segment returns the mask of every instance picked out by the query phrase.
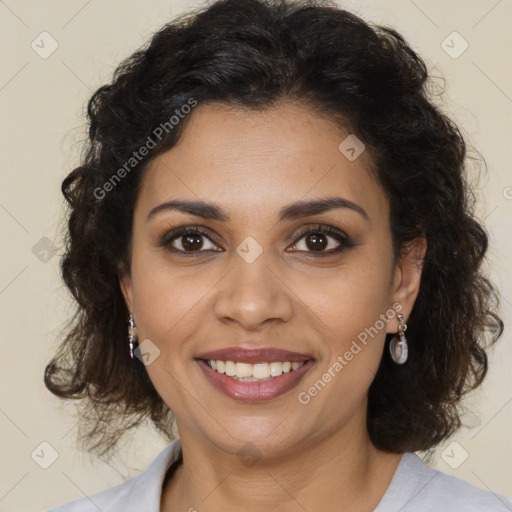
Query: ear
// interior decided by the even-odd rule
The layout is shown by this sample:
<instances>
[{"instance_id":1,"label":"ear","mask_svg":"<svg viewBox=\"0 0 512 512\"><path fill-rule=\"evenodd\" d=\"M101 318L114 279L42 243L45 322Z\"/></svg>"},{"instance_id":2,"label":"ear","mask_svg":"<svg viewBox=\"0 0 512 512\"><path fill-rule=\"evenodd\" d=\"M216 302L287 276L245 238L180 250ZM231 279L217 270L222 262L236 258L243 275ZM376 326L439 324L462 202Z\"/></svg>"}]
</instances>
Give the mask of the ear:
<instances>
[{"instance_id":1,"label":"ear","mask_svg":"<svg viewBox=\"0 0 512 512\"><path fill-rule=\"evenodd\" d=\"M393 302L401 305L403 309L397 310L405 317L406 321L409 317L412 310L420 288L420 284L424 260L427 246L427 242L425 238L419 237L407 244L401 252L400 259L395 269L392 292ZM386 331L389 333L397 333L399 322L396 316L393 320L387 323Z\"/></svg>"},{"instance_id":2,"label":"ear","mask_svg":"<svg viewBox=\"0 0 512 512\"><path fill-rule=\"evenodd\" d=\"M133 307L133 298L132 281L130 273L122 265L118 265L118 270L119 282L121 290L127 306L128 311L132 311Z\"/></svg>"}]
</instances>

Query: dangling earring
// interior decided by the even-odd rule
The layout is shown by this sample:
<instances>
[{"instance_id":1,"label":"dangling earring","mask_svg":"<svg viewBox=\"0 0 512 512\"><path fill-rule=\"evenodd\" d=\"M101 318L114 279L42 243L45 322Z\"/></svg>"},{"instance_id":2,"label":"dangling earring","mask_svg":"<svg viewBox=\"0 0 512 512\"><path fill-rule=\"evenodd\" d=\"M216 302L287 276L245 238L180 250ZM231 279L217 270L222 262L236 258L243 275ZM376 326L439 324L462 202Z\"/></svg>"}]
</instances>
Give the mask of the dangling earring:
<instances>
[{"instance_id":1,"label":"dangling earring","mask_svg":"<svg viewBox=\"0 0 512 512\"><path fill-rule=\"evenodd\" d=\"M133 360L133 357L134 343L137 342L138 338L137 328L134 321L132 312L131 314L130 312L130 316L128 320L128 334L129 344L130 356Z\"/></svg>"},{"instance_id":2,"label":"dangling earring","mask_svg":"<svg viewBox=\"0 0 512 512\"><path fill-rule=\"evenodd\" d=\"M390 342L390 352L392 360L397 364L401 364L405 363L408 357L408 348L407 341L404 334L407 328L407 324L405 322L404 316L400 314L396 314L400 322L397 335L394 336Z\"/></svg>"}]
</instances>

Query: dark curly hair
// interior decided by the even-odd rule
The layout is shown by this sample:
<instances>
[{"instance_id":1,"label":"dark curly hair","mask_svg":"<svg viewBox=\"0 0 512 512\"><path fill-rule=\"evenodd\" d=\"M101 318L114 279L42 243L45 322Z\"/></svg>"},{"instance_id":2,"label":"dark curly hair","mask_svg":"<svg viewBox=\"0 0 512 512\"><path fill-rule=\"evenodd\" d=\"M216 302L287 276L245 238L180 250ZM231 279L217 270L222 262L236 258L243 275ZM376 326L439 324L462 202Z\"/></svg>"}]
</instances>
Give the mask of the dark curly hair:
<instances>
[{"instance_id":1,"label":"dark curly hair","mask_svg":"<svg viewBox=\"0 0 512 512\"><path fill-rule=\"evenodd\" d=\"M240 107L261 110L289 100L305 106L348 129L364 142L371 156L373 174L389 198L393 248L396 255L417 237L425 237L428 243L419 292L408 322L409 358L406 365L394 366L386 350L368 393L367 427L373 444L390 452L429 451L461 427L461 397L481 384L488 370L486 350L503 334L497 290L481 270L489 240L484 227L474 216L475 190L469 185L466 144L458 128L432 101L431 80L424 62L394 29L368 23L328 1L221 0L191 12L162 27L147 43L119 65L110 84L101 86L88 102L89 137L82 156L82 164L65 177L61 188L69 207L66 219L65 252L61 261L62 278L76 300L76 313L66 325L58 352L45 368L44 383L51 392L62 398L83 400L80 427L85 448L101 457L113 451L121 436L148 418L165 438L172 440L173 414L154 388L143 365L130 359L127 348L127 310L118 281L122 272L129 272L134 204L149 161L175 145L192 114L180 115L180 122L171 126L169 119L185 111L182 105L217 101ZM147 156L134 163L134 154L151 139L155 144ZM122 167L126 171L120 180L112 180Z\"/></svg>"}]
</instances>

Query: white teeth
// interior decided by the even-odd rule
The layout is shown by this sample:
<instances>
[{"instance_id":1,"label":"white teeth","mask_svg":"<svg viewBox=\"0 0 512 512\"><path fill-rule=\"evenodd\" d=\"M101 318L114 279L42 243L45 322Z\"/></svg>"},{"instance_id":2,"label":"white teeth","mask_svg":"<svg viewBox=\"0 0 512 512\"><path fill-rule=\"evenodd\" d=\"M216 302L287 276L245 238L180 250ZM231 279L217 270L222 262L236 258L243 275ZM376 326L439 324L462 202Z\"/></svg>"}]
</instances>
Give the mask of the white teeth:
<instances>
[{"instance_id":1,"label":"white teeth","mask_svg":"<svg viewBox=\"0 0 512 512\"><path fill-rule=\"evenodd\" d=\"M253 374L252 376L259 379L264 379L270 377L270 368L269 363L259 363L253 365Z\"/></svg>"},{"instance_id":2,"label":"white teeth","mask_svg":"<svg viewBox=\"0 0 512 512\"><path fill-rule=\"evenodd\" d=\"M236 372L236 376L241 377L251 377L252 375L253 370L253 366L254 365L245 363L237 362L235 368Z\"/></svg>"},{"instance_id":3,"label":"white teeth","mask_svg":"<svg viewBox=\"0 0 512 512\"><path fill-rule=\"evenodd\" d=\"M228 376L236 376L236 370L235 363L232 361L226 361L225 364L225 374Z\"/></svg>"},{"instance_id":4,"label":"white teeth","mask_svg":"<svg viewBox=\"0 0 512 512\"><path fill-rule=\"evenodd\" d=\"M290 361L281 362L259 363L253 364L229 361L213 360L209 360L208 363L212 369L220 373L224 373L228 376L236 380L254 382L264 380L269 380L282 374L299 369L305 362L288 362Z\"/></svg>"},{"instance_id":5,"label":"white teeth","mask_svg":"<svg viewBox=\"0 0 512 512\"><path fill-rule=\"evenodd\" d=\"M270 373L272 377L278 376L282 374L283 372L283 363L277 362L273 362L271 363L270 364Z\"/></svg>"}]
</instances>

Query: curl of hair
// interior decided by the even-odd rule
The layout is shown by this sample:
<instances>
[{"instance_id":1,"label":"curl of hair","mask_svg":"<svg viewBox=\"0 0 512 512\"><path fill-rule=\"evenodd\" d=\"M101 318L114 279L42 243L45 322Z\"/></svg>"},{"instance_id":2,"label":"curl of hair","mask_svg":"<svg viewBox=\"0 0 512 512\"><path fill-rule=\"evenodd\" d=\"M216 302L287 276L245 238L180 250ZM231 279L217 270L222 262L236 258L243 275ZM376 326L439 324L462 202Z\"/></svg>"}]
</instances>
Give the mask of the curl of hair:
<instances>
[{"instance_id":1,"label":"curl of hair","mask_svg":"<svg viewBox=\"0 0 512 512\"><path fill-rule=\"evenodd\" d=\"M81 164L63 180L62 191L68 205L65 253L61 261L61 276L76 302L76 314L65 328L66 336L45 371L45 386L58 397L81 400L83 440L87 449L102 456L113 451L121 435L148 419L169 441L173 415L154 388L143 365L129 358L127 347L127 309L119 287L119 275L130 269L133 209L147 163L176 144L191 114L165 133L147 157L134 164L134 153L173 115L193 98L198 104L217 101L244 108L266 109L285 101L299 102L357 134L371 153L374 177L382 184L390 203L390 219L395 257L416 237L426 237L428 246L423 266L420 290L408 322L409 358L404 366L393 365L386 349L369 392L367 426L373 444L391 452L427 451L451 435L461 426L460 398L481 384L487 372L486 349L502 335L503 323L497 312L498 292L481 270L488 243L486 231L473 214L474 192L468 185L465 141L456 125L429 100L429 76L425 63L394 29L369 23L327 1L222 0L166 24L150 41L118 66L110 83L99 88L88 102L89 138ZM132 168L118 184L111 177L129 161ZM113 190L98 197L109 179Z\"/></svg>"}]
</instances>

